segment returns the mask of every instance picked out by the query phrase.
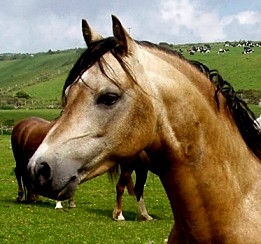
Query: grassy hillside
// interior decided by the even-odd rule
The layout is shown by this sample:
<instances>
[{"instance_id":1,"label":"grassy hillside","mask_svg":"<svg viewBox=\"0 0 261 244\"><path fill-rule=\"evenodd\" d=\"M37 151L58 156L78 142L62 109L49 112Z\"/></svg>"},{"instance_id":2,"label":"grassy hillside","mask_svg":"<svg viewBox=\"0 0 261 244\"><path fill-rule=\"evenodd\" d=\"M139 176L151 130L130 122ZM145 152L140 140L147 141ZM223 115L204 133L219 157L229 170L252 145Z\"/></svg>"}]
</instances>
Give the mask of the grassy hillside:
<instances>
[{"instance_id":1,"label":"grassy hillside","mask_svg":"<svg viewBox=\"0 0 261 244\"><path fill-rule=\"evenodd\" d=\"M52 106L59 108L60 103L61 91L65 80L70 70L77 59L83 51L83 49L72 49L63 51L42 53L31 55L14 55L0 61L0 109L9 109L15 107L38 108L46 108ZM245 98L255 97L249 103L257 104L261 96L261 71L260 67L261 61L261 48L256 47L254 53L246 55L242 54L243 47L224 47L223 43L211 44L211 53L196 53L191 56L187 50L193 45L173 46L170 47L177 50L182 49L183 54L186 58L196 60L205 64L211 69L217 69L221 73L225 80L229 81L234 87L236 91L244 93ZM29 96L31 99L18 98L17 92L22 92ZM227 48L230 50L224 54L216 54L220 48ZM194 46L199 46L204 44L194 44Z\"/></svg>"},{"instance_id":2,"label":"grassy hillside","mask_svg":"<svg viewBox=\"0 0 261 244\"><path fill-rule=\"evenodd\" d=\"M228 47L229 51L223 54L217 54L219 48L225 48L221 45L214 45L210 53L195 53L195 55L191 55L187 52L183 52L183 55L189 59L197 60L207 65L211 69L216 69L220 72L224 79L228 81L234 86L235 90L261 90L261 70L259 67L261 63L261 48L254 48L254 53L250 54L242 54L243 48L239 47Z\"/></svg>"},{"instance_id":3,"label":"grassy hillside","mask_svg":"<svg viewBox=\"0 0 261 244\"><path fill-rule=\"evenodd\" d=\"M41 53L32 55L27 55L21 58L17 57L13 60L6 60L0 62L0 76L1 74L0 87L3 88L13 88L17 86L23 87L30 84L33 84L50 80L60 76L65 73L68 73L74 63L79 56L79 50L69 50L65 51L59 52Z\"/></svg>"},{"instance_id":4,"label":"grassy hillside","mask_svg":"<svg viewBox=\"0 0 261 244\"><path fill-rule=\"evenodd\" d=\"M19 56L9 57L13 60L8 60L0 61L0 84L1 104L8 104L17 103L16 94L21 91L29 95L34 102L56 100L60 101L62 86L69 72L83 50L79 49L73 49L64 51L56 52L41 53L33 55ZM12 98L16 99L12 102Z\"/></svg>"}]
</instances>

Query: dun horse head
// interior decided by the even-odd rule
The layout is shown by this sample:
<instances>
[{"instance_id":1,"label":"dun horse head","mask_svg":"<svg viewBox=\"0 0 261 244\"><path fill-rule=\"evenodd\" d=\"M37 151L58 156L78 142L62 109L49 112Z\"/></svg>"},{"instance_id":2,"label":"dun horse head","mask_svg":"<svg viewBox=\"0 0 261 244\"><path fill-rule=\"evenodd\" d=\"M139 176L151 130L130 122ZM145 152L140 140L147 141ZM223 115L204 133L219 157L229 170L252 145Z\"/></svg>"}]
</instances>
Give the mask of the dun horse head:
<instances>
[{"instance_id":1,"label":"dun horse head","mask_svg":"<svg viewBox=\"0 0 261 244\"><path fill-rule=\"evenodd\" d=\"M113 30L114 36L106 39L95 33L84 19L82 23L84 38L88 47L71 71L65 83L63 96L64 106L63 113L29 162L28 168L40 193L51 198L62 199L72 196L77 184L104 173L110 168L124 159L133 158L145 148L151 140L156 127L155 109L145 86L141 87L138 83L132 82L139 80L150 86L145 76L146 72L140 62L139 52L140 48L123 27L117 18L113 16ZM137 72L133 73L127 68L134 66Z\"/></svg>"}]
</instances>

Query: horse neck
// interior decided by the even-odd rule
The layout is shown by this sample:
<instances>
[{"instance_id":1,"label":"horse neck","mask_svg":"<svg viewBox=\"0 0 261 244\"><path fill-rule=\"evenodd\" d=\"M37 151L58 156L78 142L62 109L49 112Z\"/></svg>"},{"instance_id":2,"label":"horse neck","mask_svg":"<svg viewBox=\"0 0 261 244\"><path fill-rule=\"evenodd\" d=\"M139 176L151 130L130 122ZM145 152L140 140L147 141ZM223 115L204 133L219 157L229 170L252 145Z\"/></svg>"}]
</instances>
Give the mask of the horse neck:
<instances>
[{"instance_id":1,"label":"horse neck","mask_svg":"<svg viewBox=\"0 0 261 244\"><path fill-rule=\"evenodd\" d=\"M244 146L227 144L222 147L217 143L216 147L206 145L212 142L192 140L192 144L181 143L178 139L179 149L168 147L164 149L167 156L155 153L151 155L150 159L155 160L152 164L157 167L156 173L158 173L166 192L172 207L175 221L175 225L182 239L184 238L190 241L197 240L197 242L209 242L213 237L214 233L221 236L238 229L244 229L241 223L252 225L256 225L260 222L261 204L260 198L261 192L261 174L260 163L249 150L243 150ZM256 222L249 220L249 215L254 216L260 219ZM213 138L212 143L215 143L218 138L217 134L213 134ZM242 152L234 149L237 147L241 148ZM203 148L196 144L202 143ZM195 142L196 148L192 147ZM235 150L232 154L230 150ZM218 150L221 148L225 150ZM232 231L231 226L234 228Z\"/></svg>"},{"instance_id":2,"label":"horse neck","mask_svg":"<svg viewBox=\"0 0 261 244\"><path fill-rule=\"evenodd\" d=\"M167 65L176 60L173 70L157 84L157 92L162 100L158 104L159 119L155 139L147 151L152 163L153 171L158 173L171 203L175 217L180 229L185 229L188 234L195 237L201 236L206 239L210 237L212 232L219 229L226 228L226 220L232 221L235 225L237 221L234 217L236 211L240 212L242 219L247 218L246 201L257 202L261 207L260 197L261 173L260 162L247 146L242 137L226 105L224 97L219 93L219 110L214 97L215 89L208 79L188 66L184 67L184 60L167 59ZM162 70L167 69L166 66L158 68ZM233 206L240 206L235 210Z\"/></svg>"},{"instance_id":3,"label":"horse neck","mask_svg":"<svg viewBox=\"0 0 261 244\"><path fill-rule=\"evenodd\" d=\"M237 230L244 230L246 225L250 229L260 224L261 203L260 198L261 191L260 190L260 167L253 165L252 169L246 168L238 169L240 176L237 175L235 170L230 168L230 165L217 166L216 162L209 162L211 165L194 166L184 165L175 166L160 174L160 178L164 187L170 202L174 216L176 230L179 234L182 240L187 239L193 243L208 242L214 238L213 236L224 236L231 232L237 232ZM209 170L216 167L218 170ZM201 170L196 168L201 166ZM237 243L233 241L229 243Z\"/></svg>"},{"instance_id":4,"label":"horse neck","mask_svg":"<svg viewBox=\"0 0 261 244\"><path fill-rule=\"evenodd\" d=\"M150 65L150 72L154 73L154 75L160 74L161 78L156 79L156 86L161 89L166 90L165 88L172 89L172 93L176 96L175 92L179 93L184 92L189 93L196 88L197 92L204 96L205 99L210 103L211 103L212 107L216 107L215 97L209 94L214 94L216 88L214 84L206 77L204 73L200 71L193 66L185 59L176 54L170 54L165 51L149 48L148 53L147 61ZM188 98L185 93L181 95L185 95L184 99ZM152 60L155 60L155 65L153 65ZM162 85L162 87L159 86Z\"/></svg>"}]
</instances>

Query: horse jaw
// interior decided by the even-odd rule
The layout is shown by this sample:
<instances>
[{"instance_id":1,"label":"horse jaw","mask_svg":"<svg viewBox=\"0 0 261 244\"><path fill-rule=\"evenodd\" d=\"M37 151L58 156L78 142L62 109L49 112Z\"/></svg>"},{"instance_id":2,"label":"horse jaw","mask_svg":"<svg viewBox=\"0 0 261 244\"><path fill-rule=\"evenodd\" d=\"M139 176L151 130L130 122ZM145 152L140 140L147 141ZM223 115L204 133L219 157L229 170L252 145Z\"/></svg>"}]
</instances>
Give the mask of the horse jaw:
<instances>
[{"instance_id":1,"label":"horse jaw","mask_svg":"<svg viewBox=\"0 0 261 244\"><path fill-rule=\"evenodd\" d=\"M111 168L115 165L115 163L111 161L106 161L106 163L105 164L101 164L96 167L93 168L88 170L88 172L87 172L84 170L82 170L82 172L78 174L78 178L79 184L80 184L86 181L94 178L107 172Z\"/></svg>"},{"instance_id":2,"label":"horse jaw","mask_svg":"<svg viewBox=\"0 0 261 244\"><path fill-rule=\"evenodd\" d=\"M94 42L98 41L103 39L103 37L94 31L92 29L89 25L85 19L82 19L82 31L84 39L86 43L87 47Z\"/></svg>"}]
</instances>

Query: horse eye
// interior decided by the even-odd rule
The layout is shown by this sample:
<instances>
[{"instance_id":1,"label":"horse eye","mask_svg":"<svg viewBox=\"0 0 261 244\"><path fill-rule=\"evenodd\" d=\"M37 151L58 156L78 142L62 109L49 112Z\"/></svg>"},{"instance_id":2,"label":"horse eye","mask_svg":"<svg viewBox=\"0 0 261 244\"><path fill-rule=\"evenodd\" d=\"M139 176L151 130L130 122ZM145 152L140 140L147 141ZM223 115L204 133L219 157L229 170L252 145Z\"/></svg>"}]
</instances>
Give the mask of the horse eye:
<instances>
[{"instance_id":1,"label":"horse eye","mask_svg":"<svg viewBox=\"0 0 261 244\"><path fill-rule=\"evenodd\" d=\"M116 103L119 97L120 96L114 93L107 93L105 94L104 94L99 97L98 96L97 103L98 104L103 104L108 106L112 105Z\"/></svg>"}]
</instances>

